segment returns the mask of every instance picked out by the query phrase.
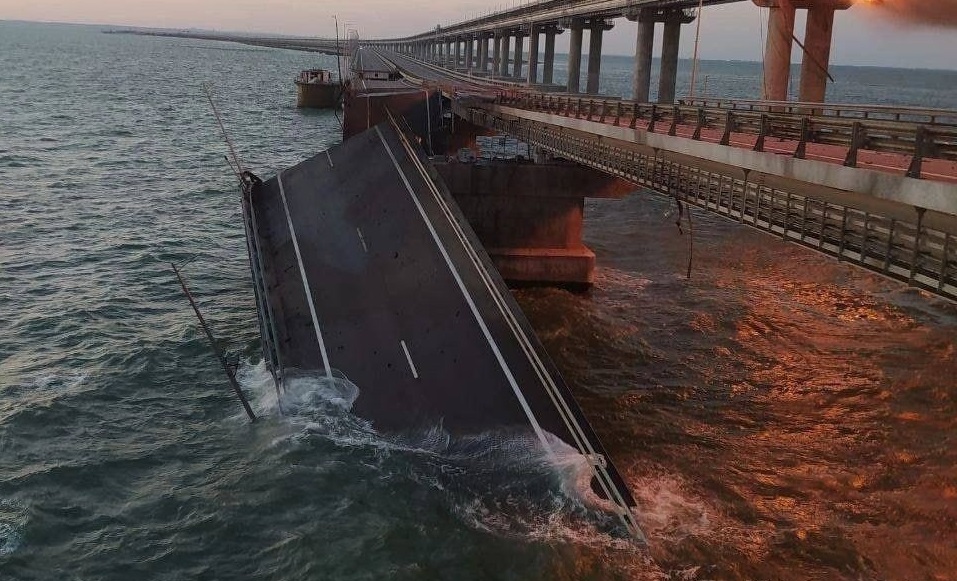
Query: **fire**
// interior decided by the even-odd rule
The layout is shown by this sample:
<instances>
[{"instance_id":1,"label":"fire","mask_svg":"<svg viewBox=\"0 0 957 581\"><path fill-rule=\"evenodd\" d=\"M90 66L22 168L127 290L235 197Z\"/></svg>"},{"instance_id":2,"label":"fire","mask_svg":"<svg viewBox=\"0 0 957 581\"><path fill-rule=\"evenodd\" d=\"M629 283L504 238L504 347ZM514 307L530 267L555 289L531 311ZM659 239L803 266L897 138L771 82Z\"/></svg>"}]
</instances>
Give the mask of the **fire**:
<instances>
[{"instance_id":1,"label":"fire","mask_svg":"<svg viewBox=\"0 0 957 581\"><path fill-rule=\"evenodd\" d=\"M889 16L903 20L935 26L943 26L948 27L957 26L957 0L857 0L858 5L866 6L881 10Z\"/></svg>"}]
</instances>

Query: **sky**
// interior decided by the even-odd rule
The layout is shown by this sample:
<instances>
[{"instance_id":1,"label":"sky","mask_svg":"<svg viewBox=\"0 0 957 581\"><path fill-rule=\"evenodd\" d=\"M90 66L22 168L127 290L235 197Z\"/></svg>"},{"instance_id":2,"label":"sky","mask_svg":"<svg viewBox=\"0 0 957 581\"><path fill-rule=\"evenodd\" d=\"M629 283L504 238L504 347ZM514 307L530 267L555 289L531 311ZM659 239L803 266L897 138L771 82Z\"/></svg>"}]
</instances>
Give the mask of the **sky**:
<instances>
[{"instance_id":1,"label":"sky","mask_svg":"<svg viewBox=\"0 0 957 581\"><path fill-rule=\"evenodd\" d=\"M337 14L341 25L356 28L361 38L377 38L401 36L431 29L437 24L446 24L505 6L501 3L470 0L41 0L0 0L0 20L21 20L175 28L189 28L330 37L336 33L332 15ZM837 14L831 64L887 66L957 70L957 22L945 27L940 19L931 19L932 25L909 21L882 4L916 2L917 0L862 0L860 4ZM705 8L702 15L699 48L700 58L723 60L761 60L766 13L748 0L739 3ZM604 52L608 54L634 54L636 24L619 18L614 29L605 35ZM681 55L690 58L694 49L696 24L682 28ZM798 38L804 37L803 11L799 11L795 33ZM957 0L919 0L941 6L957 5ZM568 33L559 37L557 48L560 52L567 47ZM800 50L795 48L792 59L800 61ZM660 50L660 24L656 52Z\"/></svg>"}]
</instances>

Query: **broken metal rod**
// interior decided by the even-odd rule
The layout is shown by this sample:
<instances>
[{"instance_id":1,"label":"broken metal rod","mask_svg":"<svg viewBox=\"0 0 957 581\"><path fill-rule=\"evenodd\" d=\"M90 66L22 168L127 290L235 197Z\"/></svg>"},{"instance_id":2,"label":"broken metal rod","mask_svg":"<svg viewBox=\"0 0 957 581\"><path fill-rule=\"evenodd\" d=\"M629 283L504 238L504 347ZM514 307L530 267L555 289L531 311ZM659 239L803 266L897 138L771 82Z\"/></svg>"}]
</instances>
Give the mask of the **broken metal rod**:
<instances>
[{"instance_id":1,"label":"broken metal rod","mask_svg":"<svg viewBox=\"0 0 957 581\"><path fill-rule=\"evenodd\" d=\"M177 277L184 293L186 296L199 322L205 333L211 348L219 360L231 384L233 390L239 399L245 411L251 422L255 422L257 418L251 408L236 379L234 374L221 351L218 347L210 329L198 308L184 280L175 264L171 263L171 266Z\"/></svg>"}]
</instances>

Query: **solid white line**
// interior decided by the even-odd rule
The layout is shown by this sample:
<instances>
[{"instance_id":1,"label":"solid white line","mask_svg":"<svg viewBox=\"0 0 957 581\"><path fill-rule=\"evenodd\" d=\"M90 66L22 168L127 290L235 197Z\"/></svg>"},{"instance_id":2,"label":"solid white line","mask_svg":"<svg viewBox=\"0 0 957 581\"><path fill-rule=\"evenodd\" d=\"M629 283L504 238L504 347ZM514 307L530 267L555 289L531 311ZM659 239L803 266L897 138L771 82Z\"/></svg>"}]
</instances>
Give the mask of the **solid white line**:
<instances>
[{"instance_id":1,"label":"solid white line","mask_svg":"<svg viewBox=\"0 0 957 581\"><path fill-rule=\"evenodd\" d=\"M333 160L332 162L331 156L328 150L326 150L326 154L328 162L330 167L334 167Z\"/></svg>"},{"instance_id":2,"label":"solid white line","mask_svg":"<svg viewBox=\"0 0 957 581\"><path fill-rule=\"evenodd\" d=\"M419 378L416 368L412 360L410 353L404 340L400 340L400 344L404 352L411 370L414 378L417 379Z\"/></svg>"},{"instance_id":3,"label":"solid white line","mask_svg":"<svg viewBox=\"0 0 957 581\"><path fill-rule=\"evenodd\" d=\"M332 377L331 369L323 338L321 332L310 287L305 270L297 237L288 207L283 185L282 180L282 172L278 172L277 179L281 198L301 276L317 339L323 364L328 377Z\"/></svg>"},{"instance_id":4,"label":"solid white line","mask_svg":"<svg viewBox=\"0 0 957 581\"><path fill-rule=\"evenodd\" d=\"M443 245L432 223L425 212L411 185L380 130L377 125L376 130L386 151L398 172L420 215L427 226L433 239L444 259L497 360L511 386L514 393L542 444L549 456L554 458L554 452L518 384L512 372L508 366L498 346L495 342L486 324L453 263L446 249Z\"/></svg>"},{"instance_id":5,"label":"solid white line","mask_svg":"<svg viewBox=\"0 0 957 581\"><path fill-rule=\"evenodd\" d=\"M359 227L356 227L356 231L364 251L368 253L368 248L363 235Z\"/></svg>"}]
</instances>

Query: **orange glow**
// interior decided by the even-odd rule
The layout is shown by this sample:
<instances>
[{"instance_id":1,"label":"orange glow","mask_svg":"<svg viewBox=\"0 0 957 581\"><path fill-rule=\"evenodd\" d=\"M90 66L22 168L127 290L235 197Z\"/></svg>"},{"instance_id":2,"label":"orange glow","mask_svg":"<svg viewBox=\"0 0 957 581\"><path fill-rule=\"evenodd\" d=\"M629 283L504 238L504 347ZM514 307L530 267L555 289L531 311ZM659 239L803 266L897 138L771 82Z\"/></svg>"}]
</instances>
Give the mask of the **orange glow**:
<instances>
[{"instance_id":1,"label":"orange glow","mask_svg":"<svg viewBox=\"0 0 957 581\"><path fill-rule=\"evenodd\" d=\"M856 4L882 10L885 15L894 19L935 26L949 27L957 26L957 0L857 0Z\"/></svg>"}]
</instances>

